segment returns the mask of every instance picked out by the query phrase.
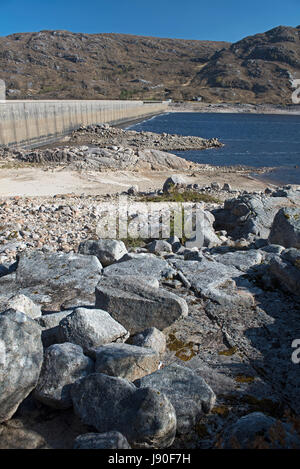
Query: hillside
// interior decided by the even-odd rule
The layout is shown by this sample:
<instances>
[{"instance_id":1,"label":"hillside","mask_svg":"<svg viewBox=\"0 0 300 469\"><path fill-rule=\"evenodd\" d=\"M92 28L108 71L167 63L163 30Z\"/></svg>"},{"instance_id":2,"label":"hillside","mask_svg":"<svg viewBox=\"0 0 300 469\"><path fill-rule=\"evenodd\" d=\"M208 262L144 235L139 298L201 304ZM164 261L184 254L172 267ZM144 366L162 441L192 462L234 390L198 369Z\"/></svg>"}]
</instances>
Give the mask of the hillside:
<instances>
[{"instance_id":1,"label":"hillside","mask_svg":"<svg viewBox=\"0 0 300 469\"><path fill-rule=\"evenodd\" d=\"M296 28L279 26L265 33L247 37L225 49L218 51L214 55L191 82L191 86L199 91L206 101L213 102L224 101L228 102L257 103L291 104L291 82L293 78L300 78L300 25Z\"/></svg>"},{"instance_id":2,"label":"hillside","mask_svg":"<svg viewBox=\"0 0 300 469\"><path fill-rule=\"evenodd\" d=\"M9 99L21 98L46 99L50 98L69 99L117 99L121 98L190 100L195 96L201 96L205 102L230 102L287 104L291 103L291 78L300 78L300 25L296 28L280 26L267 32L245 38L233 44L221 42L155 38L120 34L86 34L63 31L43 31L35 33L20 33L0 38L0 74L7 84L7 94Z\"/></svg>"},{"instance_id":3,"label":"hillside","mask_svg":"<svg viewBox=\"0 0 300 469\"><path fill-rule=\"evenodd\" d=\"M62 31L42 31L37 33L14 34L0 39L0 72L7 84L9 98L71 98L86 99L133 98L137 99L170 98L188 99L192 92L188 84L197 73L203 63L207 63L216 51L226 47L227 43L219 42L165 39L117 34L85 34Z\"/></svg>"}]
</instances>

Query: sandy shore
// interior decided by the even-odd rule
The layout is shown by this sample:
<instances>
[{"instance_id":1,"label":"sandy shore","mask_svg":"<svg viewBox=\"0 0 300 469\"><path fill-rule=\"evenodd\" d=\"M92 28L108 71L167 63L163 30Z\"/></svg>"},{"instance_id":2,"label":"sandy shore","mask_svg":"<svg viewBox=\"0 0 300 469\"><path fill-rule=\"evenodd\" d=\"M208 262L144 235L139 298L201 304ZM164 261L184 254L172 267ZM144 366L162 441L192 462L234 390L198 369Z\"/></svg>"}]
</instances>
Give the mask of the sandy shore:
<instances>
[{"instance_id":1,"label":"sandy shore","mask_svg":"<svg viewBox=\"0 0 300 469\"><path fill-rule=\"evenodd\" d=\"M114 194L125 191L133 185L137 185L142 192L161 188L166 178L177 171L146 171L142 172L124 171L91 172L81 173L59 168L49 169L45 169L34 167L32 168L4 169L0 170L0 197L23 196L49 196L72 193L78 195L84 194L89 195L106 195L107 193ZM204 170L197 172L187 172L185 175L190 184L198 184L202 186L208 185L212 182L218 182L221 186L225 183L229 183L234 190L260 191L272 185L264 181L255 179L247 175L236 172L224 172L221 170Z\"/></svg>"}]
</instances>

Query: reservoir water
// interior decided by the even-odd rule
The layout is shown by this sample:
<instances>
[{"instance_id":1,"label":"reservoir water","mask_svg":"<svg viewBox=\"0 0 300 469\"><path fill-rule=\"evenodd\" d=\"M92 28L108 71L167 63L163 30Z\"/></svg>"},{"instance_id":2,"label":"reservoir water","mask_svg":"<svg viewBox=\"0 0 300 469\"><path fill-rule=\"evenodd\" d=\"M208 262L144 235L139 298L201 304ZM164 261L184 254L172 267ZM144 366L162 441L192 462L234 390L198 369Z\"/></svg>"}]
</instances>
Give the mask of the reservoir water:
<instances>
[{"instance_id":1,"label":"reservoir water","mask_svg":"<svg viewBox=\"0 0 300 469\"><path fill-rule=\"evenodd\" d=\"M300 115L281 115L217 113L177 113L163 114L129 127L134 130L197 136L205 138L217 137L225 146L221 148L205 150L181 151L172 152L194 162L222 166L242 165L256 168L269 167L275 169L257 177L263 178L275 184L300 184Z\"/></svg>"}]
</instances>

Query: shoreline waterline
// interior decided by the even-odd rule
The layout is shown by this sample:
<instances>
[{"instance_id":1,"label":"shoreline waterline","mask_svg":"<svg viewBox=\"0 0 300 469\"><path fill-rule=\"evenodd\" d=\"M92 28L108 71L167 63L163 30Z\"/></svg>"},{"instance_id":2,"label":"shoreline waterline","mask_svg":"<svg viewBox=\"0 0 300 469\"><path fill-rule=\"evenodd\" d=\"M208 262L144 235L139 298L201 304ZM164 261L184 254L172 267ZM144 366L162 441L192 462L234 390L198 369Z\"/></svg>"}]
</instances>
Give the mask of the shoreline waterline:
<instances>
[{"instance_id":1,"label":"shoreline waterline","mask_svg":"<svg viewBox=\"0 0 300 469\"><path fill-rule=\"evenodd\" d=\"M273 185L300 185L300 159L299 142L300 115L296 114L285 115L275 114L269 115L258 113L207 113L178 111L166 113L161 116L131 126L129 130L163 133L200 136L206 138L216 137L225 147L212 149L208 152L194 150L182 151L173 151L176 155L194 163L205 164L215 167L229 167L238 169L241 167L246 170L250 176Z\"/></svg>"}]
</instances>

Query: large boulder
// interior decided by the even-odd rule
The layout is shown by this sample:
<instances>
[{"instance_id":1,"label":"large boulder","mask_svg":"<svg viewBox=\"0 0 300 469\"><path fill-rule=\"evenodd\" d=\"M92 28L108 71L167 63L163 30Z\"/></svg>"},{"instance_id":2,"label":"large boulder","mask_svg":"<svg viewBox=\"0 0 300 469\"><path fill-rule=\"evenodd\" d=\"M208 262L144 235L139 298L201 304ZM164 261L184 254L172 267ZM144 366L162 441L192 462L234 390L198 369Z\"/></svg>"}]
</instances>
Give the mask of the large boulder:
<instances>
[{"instance_id":1,"label":"large boulder","mask_svg":"<svg viewBox=\"0 0 300 469\"><path fill-rule=\"evenodd\" d=\"M184 299L163 289L152 288L144 284L137 284L137 282L128 280L123 281L118 277L103 277L96 287L96 307L104 309L109 312L114 319L124 325L129 332L133 334L143 331L145 328L156 327L162 330L174 323L177 320L188 315L188 306Z\"/></svg>"},{"instance_id":2,"label":"large boulder","mask_svg":"<svg viewBox=\"0 0 300 469\"><path fill-rule=\"evenodd\" d=\"M94 372L94 362L83 354L83 350L80 346L69 343L51 345L47 348L44 354L44 360L40 376L34 394L35 399L50 407L58 409L66 409L73 406L70 394L70 390L73 383L78 379L86 376Z\"/></svg>"},{"instance_id":3,"label":"large boulder","mask_svg":"<svg viewBox=\"0 0 300 469\"><path fill-rule=\"evenodd\" d=\"M225 431L223 435L223 443L222 445L224 449L294 449L299 448L300 442L300 438L290 424L283 423L275 419L260 412L255 412L242 417L236 422L229 426Z\"/></svg>"},{"instance_id":4,"label":"large boulder","mask_svg":"<svg viewBox=\"0 0 300 469\"><path fill-rule=\"evenodd\" d=\"M120 262L105 268L103 272L105 276L113 277L120 276L127 276L125 277L133 276L134 278L147 279L152 278L160 280L169 269L168 263L163 259L158 258L153 255L140 255L132 259L126 261Z\"/></svg>"},{"instance_id":5,"label":"large boulder","mask_svg":"<svg viewBox=\"0 0 300 469\"><path fill-rule=\"evenodd\" d=\"M300 249L291 248L283 251L281 256L275 256L271 259L269 267L269 273L272 279L276 281L284 291L292 293L296 295L300 295Z\"/></svg>"},{"instance_id":6,"label":"large boulder","mask_svg":"<svg viewBox=\"0 0 300 469\"><path fill-rule=\"evenodd\" d=\"M166 240L160 239L162 240L155 240L148 244L147 247L148 251L152 253L158 254L163 253L172 253L172 247L170 243L169 244Z\"/></svg>"},{"instance_id":7,"label":"large boulder","mask_svg":"<svg viewBox=\"0 0 300 469\"><path fill-rule=\"evenodd\" d=\"M112 432L100 433L89 433L80 435L75 439L73 449L86 449L90 450L101 449L131 449L131 448L126 438L120 433L116 431L110 431Z\"/></svg>"},{"instance_id":8,"label":"large boulder","mask_svg":"<svg viewBox=\"0 0 300 469\"><path fill-rule=\"evenodd\" d=\"M232 266L244 272L249 271L253 266L258 265L263 261L263 255L261 251L253 249L245 251L238 251L230 252L222 254L218 254L214 256L214 260L221 263L225 265Z\"/></svg>"},{"instance_id":9,"label":"large boulder","mask_svg":"<svg viewBox=\"0 0 300 469\"><path fill-rule=\"evenodd\" d=\"M0 315L0 387L1 391L0 396L0 422L8 420L13 416L21 402L27 397L37 384L43 361L43 350L41 338L41 329L37 323L23 313L12 310L9 310Z\"/></svg>"},{"instance_id":10,"label":"large boulder","mask_svg":"<svg viewBox=\"0 0 300 469\"><path fill-rule=\"evenodd\" d=\"M81 346L85 352L111 342L124 342L129 336L129 334L125 328L110 316L108 312L101 309L93 309L77 308L72 313L61 320L59 324L59 336L61 342L70 342Z\"/></svg>"},{"instance_id":11,"label":"large boulder","mask_svg":"<svg viewBox=\"0 0 300 469\"><path fill-rule=\"evenodd\" d=\"M269 241L271 244L275 244L283 246L287 248L295 248L300 249L300 208L298 207L290 208L292 207L286 207L279 210L274 219L269 237Z\"/></svg>"},{"instance_id":12,"label":"large boulder","mask_svg":"<svg viewBox=\"0 0 300 469\"><path fill-rule=\"evenodd\" d=\"M165 448L171 445L174 441L176 429L176 415L173 406L165 395L152 389L137 389L134 385L125 379L112 377L104 374L95 373L75 382L72 388L71 393L75 412L85 424L93 426L99 433L117 431L124 435L133 448Z\"/></svg>"},{"instance_id":13,"label":"large boulder","mask_svg":"<svg viewBox=\"0 0 300 469\"><path fill-rule=\"evenodd\" d=\"M231 265L226 265L222 263L202 257L197 261L192 261L176 260L172 261L174 266L183 274L190 283L195 291L201 296L224 306L229 305L252 307L255 303L253 295L251 292L251 286L247 279L243 277L244 273Z\"/></svg>"},{"instance_id":14,"label":"large boulder","mask_svg":"<svg viewBox=\"0 0 300 469\"><path fill-rule=\"evenodd\" d=\"M125 378L130 381L133 381L157 370L159 365L159 356L155 351L149 348L145 348L127 344L110 344L97 348L95 352L96 361L95 366L95 371L98 373L102 373L118 377Z\"/></svg>"},{"instance_id":15,"label":"large boulder","mask_svg":"<svg viewBox=\"0 0 300 469\"><path fill-rule=\"evenodd\" d=\"M247 194L237 198L225 200L224 207L213 211L215 218L215 229L220 230L226 230L228 234L235 239L247 238L252 235L261 238L267 239L275 216L278 211L281 207L289 206L293 203L288 197L271 197Z\"/></svg>"},{"instance_id":16,"label":"large boulder","mask_svg":"<svg viewBox=\"0 0 300 469\"><path fill-rule=\"evenodd\" d=\"M2 298L2 302L0 296L0 308L3 310L13 309L17 311L23 312L25 314L29 317L33 319L37 318L41 316L41 309L40 305L35 304L31 299L26 296L22 294L17 294L7 299L6 297Z\"/></svg>"},{"instance_id":17,"label":"large boulder","mask_svg":"<svg viewBox=\"0 0 300 469\"><path fill-rule=\"evenodd\" d=\"M102 266L99 261L95 256L87 256L73 253L51 252L45 253L41 251L34 251L32 252L24 252L20 256L15 279L14 291L25 294L34 301L42 305L47 311L59 311L64 303L73 299L79 300L83 307L87 302L94 301L94 291L102 273Z\"/></svg>"},{"instance_id":18,"label":"large boulder","mask_svg":"<svg viewBox=\"0 0 300 469\"><path fill-rule=\"evenodd\" d=\"M194 427L201 415L210 411L214 405L216 397L212 390L203 379L190 369L176 364L172 364L161 369L134 382L138 388L152 388L166 395L174 406L177 418L177 430L181 433L187 433Z\"/></svg>"},{"instance_id":19,"label":"large boulder","mask_svg":"<svg viewBox=\"0 0 300 469\"><path fill-rule=\"evenodd\" d=\"M174 174L166 179L163 186L163 192L165 192L167 193L175 189L182 189L186 188L187 184L188 184L185 178L182 176L178 174Z\"/></svg>"},{"instance_id":20,"label":"large boulder","mask_svg":"<svg viewBox=\"0 0 300 469\"><path fill-rule=\"evenodd\" d=\"M122 258L127 252L126 246L122 241L118 240L106 239L100 239L98 240L90 240L84 241L80 243L78 253L86 255L93 255L97 257L102 265L105 267L110 265Z\"/></svg>"}]
</instances>

